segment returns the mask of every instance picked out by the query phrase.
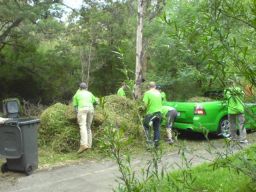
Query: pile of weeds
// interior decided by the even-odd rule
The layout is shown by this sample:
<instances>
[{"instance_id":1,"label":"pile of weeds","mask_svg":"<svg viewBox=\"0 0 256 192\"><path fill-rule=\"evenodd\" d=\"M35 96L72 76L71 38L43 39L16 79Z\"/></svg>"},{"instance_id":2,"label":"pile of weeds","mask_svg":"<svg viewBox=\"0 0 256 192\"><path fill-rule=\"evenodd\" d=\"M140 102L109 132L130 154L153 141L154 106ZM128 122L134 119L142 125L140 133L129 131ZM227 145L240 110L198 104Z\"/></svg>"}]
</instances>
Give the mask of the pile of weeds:
<instances>
[{"instance_id":1,"label":"pile of weeds","mask_svg":"<svg viewBox=\"0 0 256 192\"><path fill-rule=\"evenodd\" d=\"M44 110L40 117L41 123L40 122L39 135L39 141L40 145L49 146L51 146L54 151L59 152L69 152L75 149L79 146L79 130L76 122L76 118L73 110L71 105L67 105L59 103L57 103Z\"/></svg>"},{"instance_id":2,"label":"pile of weeds","mask_svg":"<svg viewBox=\"0 0 256 192\"><path fill-rule=\"evenodd\" d=\"M100 103L95 108L95 112L92 126L93 140L93 147L97 147L99 145L99 141L103 136L104 132L104 128L110 125L116 129L120 129L123 131L126 138L132 140L137 140L141 139L143 131L142 129L138 112L138 103L135 101L124 97L120 97L115 95L111 95L100 99ZM79 128L78 123L77 125L76 115L72 106L59 103L57 103L44 110L40 117L41 121L39 132L39 137L40 145L45 146L50 146L54 151L62 153L74 151L78 148L80 139Z\"/></svg>"},{"instance_id":3,"label":"pile of weeds","mask_svg":"<svg viewBox=\"0 0 256 192\"><path fill-rule=\"evenodd\" d=\"M134 136L134 134L139 126L140 126L138 110L138 103L133 100L125 98L126 97L120 97L115 95L111 95L104 98L98 108L96 108L96 115L95 114L96 119L100 119L97 116L103 116L102 120L105 120L102 122L103 128L107 125L111 125L116 128L119 129L124 129L127 134L131 133L132 135L130 136Z\"/></svg>"}]
</instances>

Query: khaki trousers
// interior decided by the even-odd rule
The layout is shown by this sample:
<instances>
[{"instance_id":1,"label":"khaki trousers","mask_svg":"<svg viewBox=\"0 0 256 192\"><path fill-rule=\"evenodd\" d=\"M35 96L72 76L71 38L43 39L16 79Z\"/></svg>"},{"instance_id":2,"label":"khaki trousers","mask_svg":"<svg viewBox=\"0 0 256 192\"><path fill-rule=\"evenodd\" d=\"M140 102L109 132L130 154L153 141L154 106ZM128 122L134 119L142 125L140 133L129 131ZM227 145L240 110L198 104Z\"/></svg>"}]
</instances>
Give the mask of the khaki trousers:
<instances>
[{"instance_id":1,"label":"khaki trousers","mask_svg":"<svg viewBox=\"0 0 256 192\"><path fill-rule=\"evenodd\" d=\"M94 110L94 108L92 107L83 107L85 108L78 109L78 113L77 116L78 122L80 129L80 137L81 137L80 141L80 145L82 145L86 147L91 148L92 144L92 137L91 126L93 118Z\"/></svg>"}]
</instances>

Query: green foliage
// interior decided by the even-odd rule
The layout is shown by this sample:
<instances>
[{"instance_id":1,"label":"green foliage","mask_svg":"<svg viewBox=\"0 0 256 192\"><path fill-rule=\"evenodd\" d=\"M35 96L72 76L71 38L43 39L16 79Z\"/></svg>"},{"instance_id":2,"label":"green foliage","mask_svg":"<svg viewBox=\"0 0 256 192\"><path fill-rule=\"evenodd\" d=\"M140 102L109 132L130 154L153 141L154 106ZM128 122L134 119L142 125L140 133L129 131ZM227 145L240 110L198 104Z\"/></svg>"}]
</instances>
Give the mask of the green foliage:
<instances>
[{"instance_id":1,"label":"green foliage","mask_svg":"<svg viewBox=\"0 0 256 192\"><path fill-rule=\"evenodd\" d=\"M176 79L175 86L171 87L174 92L181 86L178 82L183 81L182 84L192 84L193 87L197 87L194 94L200 95L204 92L210 89L220 89L226 85L225 79L234 77L235 73L239 75L241 79L249 81L256 74L250 70L255 67L255 60L253 44L254 44L254 37L250 34L256 32L250 20L255 14L252 10L256 3L249 1L228 1L230 0L220 1L216 0L212 1L197 1L183 2L170 0L165 13L162 18L165 23L170 27L163 29L164 35L167 36L165 41L162 45L165 49L167 54L165 58L170 58L168 68L173 71L171 78ZM158 40L162 37L157 37Z\"/></svg>"},{"instance_id":2,"label":"green foliage","mask_svg":"<svg viewBox=\"0 0 256 192\"><path fill-rule=\"evenodd\" d=\"M93 2L87 2L90 6L82 8L80 12L81 17L77 24L69 25L68 30L72 32L71 39L72 44L78 47L86 59L82 59L86 64L85 69L85 73L88 73L89 67L88 69L89 57L90 59L90 79L89 83L92 87L91 90L97 95L102 96L115 93L119 87L121 82L126 78L120 70L126 69L134 71L135 57L133 52L136 20L136 11L133 12L133 5L132 1L125 1L121 2L117 1L113 2L107 1L105 3ZM115 52L121 51L122 49L124 53L122 60L116 56ZM123 66L125 62L127 66Z\"/></svg>"},{"instance_id":3,"label":"green foliage","mask_svg":"<svg viewBox=\"0 0 256 192\"><path fill-rule=\"evenodd\" d=\"M153 191L158 191L158 189L155 185L153 188L147 188L147 185L151 182L155 180L161 181L165 175L165 171L160 169L159 164L161 160L162 155L162 151L155 148L149 149L152 160L151 158L147 163L147 167L141 170L143 175L143 179L141 179L136 173L131 163L131 158L129 152L128 154L124 153L125 146L129 145L129 143L123 133L124 133L122 129L117 129L110 125L104 129L104 136L100 140L101 145L101 149L106 151L116 162L119 168L121 175L119 178L119 187L114 191L127 192Z\"/></svg>"},{"instance_id":4,"label":"green foliage","mask_svg":"<svg viewBox=\"0 0 256 192\"><path fill-rule=\"evenodd\" d=\"M59 18L64 11L58 1L32 1L28 3L21 1L0 3L1 26L0 37L0 86L1 90L0 98L9 97L17 97L34 102L40 101L45 104L61 101L68 102L77 86L78 82L87 78L91 91L99 96L103 96L115 93L122 82L126 81L131 91L134 83L135 53L137 6L136 1L129 0L125 1L107 1L103 3L96 1L86 1L87 6L71 14L67 23L63 23ZM182 100L197 96L203 96L206 91L213 90L221 90L226 84L225 79L232 78L236 74L240 77L242 85L251 84L255 85L255 18L255 2L250 0L246 1L216 0L211 1L201 0L184 1L168 0L164 8L165 1L157 1L158 4L148 3L145 10L144 43L145 53L143 57L145 77L147 81L153 80L162 85L169 99Z\"/></svg>"},{"instance_id":5,"label":"green foliage","mask_svg":"<svg viewBox=\"0 0 256 192\"><path fill-rule=\"evenodd\" d=\"M131 165L131 160L129 155L125 155L122 153L124 146L128 145L129 144L126 139L123 133L124 133L123 130L114 128L114 127L110 125L104 129L104 134L100 141L100 145L102 150L106 150L107 153L115 160L118 165L121 175L119 179L121 180L124 186L125 187L119 186L118 192L119 191L126 191L130 192L135 191L140 191L139 187L138 186L138 181L136 177L135 179L135 172L132 170Z\"/></svg>"},{"instance_id":6,"label":"green foliage","mask_svg":"<svg viewBox=\"0 0 256 192\"><path fill-rule=\"evenodd\" d=\"M180 169L174 172L164 175L164 177L158 180L157 177L151 177L151 179L141 184L143 186L142 191L163 191L161 192L178 191L190 192L194 191L225 192L233 191L252 192L256 190L255 181L255 145L245 150L234 155L225 153L228 151L221 152L219 157L214 162L210 163L205 163L193 168L191 165L191 160L186 158L186 153L181 145L180 147L181 151L181 159L183 163L183 166L179 167ZM226 145L226 150L230 151L230 145Z\"/></svg>"},{"instance_id":7,"label":"green foliage","mask_svg":"<svg viewBox=\"0 0 256 192\"><path fill-rule=\"evenodd\" d=\"M77 83L76 74L77 67L76 66L77 58L74 54L74 49L68 46L68 42L59 36L64 35L65 25L57 20L54 16L54 9L58 10L57 6L53 9L52 5L58 2L48 0L46 1L30 1L30 3L21 1L9 2L0 2L1 17L0 22L1 29L0 36L0 62L1 66L0 79L0 85L1 89L0 98L11 97L16 96L26 100L29 100L35 103L40 101L44 103L48 103L58 98L58 100L69 99L76 83Z\"/></svg>"},{"instance_id":8,"label":"green foliage","mask_svg":"<svg viewBox=\"0 0 256 192\"><path fill-rule=\"evenodd\" d=\"M231 190L229 189L234 189L238 191L253 191L248 185L250 181L250 179L244 175L242 174L238 174L234 171L222 168L214 170L212 167L207 164L204 164L199 167L192 170L192 173L195 178L195 182L189 188L182 190L187 192L190 191L203 191L216 192L214 191L223 192L228 192ZM180 180L179 185L182 186L182 182L183 178L182 178L180 173L178 172L177 174L173 174L176 179ZM168 184L165 180L164 188L167 188Z\"/></svg>"},{"instance_id":9,"label":"green foliage","mask_svg":"<svg viewBox=\"0 0 256 192\"><path fill-rule=\"evenodd\" d=\"M94 122L95 126L98 126L97 131L95 134L96 144L101 140L105 133L104 129L110 126L118 130L122 131L125 138L130 145L126 145L126 150L131 150L131 146L136 146L140 141L144 137L140 117L138 114L138 110L139 104L138 102L124 97L120 97L116 95L105 96L102 100L101 105L96 107Z\"/></svg>"},{"instance_id":10,"label":"green foliage","mask_svg":"<svg viewBox=\"0 0 256 192\"><path fill-rule=\"evenodd\" d=\"M227 157L221 153L219 154L218 161L216 161L213 165L215 169L222 168L234 171L238 174L242 174L249 178L250 178L251 182L255 184L256 178L255 169L256 171L256 167L255 154L256 156L255 150L256 146L254 145L249 148L232 156ZM228 143L229 148L230 147L234 147L235 145L231 142L232 143ZM254 186L255 188L256 190L256 186Z\"/></svg>"}]
</instances>

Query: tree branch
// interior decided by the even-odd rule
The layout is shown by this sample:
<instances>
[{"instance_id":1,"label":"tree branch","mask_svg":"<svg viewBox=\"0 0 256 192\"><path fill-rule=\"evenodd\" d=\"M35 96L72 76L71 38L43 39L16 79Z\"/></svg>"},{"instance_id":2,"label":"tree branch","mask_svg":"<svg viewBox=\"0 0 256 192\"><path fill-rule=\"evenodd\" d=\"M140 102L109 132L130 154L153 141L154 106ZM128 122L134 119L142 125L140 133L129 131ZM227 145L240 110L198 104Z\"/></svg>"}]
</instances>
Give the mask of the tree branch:
<instances>
[{"instance_id":1,"label":"tree branch","mask_svg":"<svg viewBox=\"0 0 256 192\"><path fill-rule=\"evenodd\" d=\"M220 10L220 12L224 13L222 14L228 17L241 22L253 28L254 29L256 29L256 26L255 26L247 21L244 20L235 16L231 15L230 15L226 12L224 10Z\"/></svg>"},{"instance_id":2,"label":"tree branch","mask_svg":"<svg viewBox=\"0 0 256 192\"><path fill-rule=\"evenodd\" d=\"M4 43L6 38L9 34L13 28L17 27L21 22L23 19L24 18L19 18L15 20L3 33L0 37L0 46Z\"/></svg>"}]
</instances>

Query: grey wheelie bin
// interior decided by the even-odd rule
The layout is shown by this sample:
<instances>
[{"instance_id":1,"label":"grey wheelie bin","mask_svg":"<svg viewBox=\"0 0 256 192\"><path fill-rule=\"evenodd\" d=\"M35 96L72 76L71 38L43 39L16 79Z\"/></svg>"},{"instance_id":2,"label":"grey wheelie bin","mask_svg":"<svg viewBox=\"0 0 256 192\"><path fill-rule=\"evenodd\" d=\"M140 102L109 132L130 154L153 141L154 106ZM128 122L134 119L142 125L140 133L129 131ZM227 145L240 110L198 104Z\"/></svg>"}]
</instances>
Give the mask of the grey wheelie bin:
<instances>
[{"instance_id":1,"label":"grey wheelie bin","mask_svg":"<svg viewBox=\"0 0 256 192\"><path fill-rule=\"evenodd\" d=\"M2 124L0 124L0 157L6 158L6 162L1 166L1 171L4 173L8 171L15 171L24 172L29 176L38 166L38 158L37 135L37 128L39 124L39 119L27 118L14 118L13 115L11 119L10 118ZM12 113L14 110L12 107Z\"/></svg>"}]
</instances>

